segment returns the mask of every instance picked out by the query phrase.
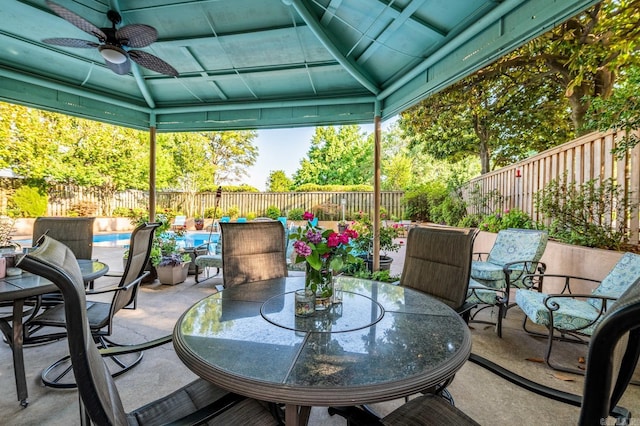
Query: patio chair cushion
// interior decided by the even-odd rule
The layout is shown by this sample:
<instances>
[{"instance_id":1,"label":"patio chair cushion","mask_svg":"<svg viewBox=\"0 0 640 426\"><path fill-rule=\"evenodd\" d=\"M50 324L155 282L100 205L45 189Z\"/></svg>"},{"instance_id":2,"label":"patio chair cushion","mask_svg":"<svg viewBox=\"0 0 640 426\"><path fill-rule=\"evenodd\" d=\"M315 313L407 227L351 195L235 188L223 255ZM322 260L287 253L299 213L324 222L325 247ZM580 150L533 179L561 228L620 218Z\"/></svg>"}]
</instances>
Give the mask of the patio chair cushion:
<instances>
[{"instance_id":1,"label":"patio chair cushion","mask_svg":"<svg viewBox=\"0 0 640 426\"><path fill-rule=\"evenodd\" d=\"M557 299L560 308L553 313L553 325L555 329L570 331L576 330L589 324L598 317L602 300L593 298L583 299L565 297ZM606 296L617 299L640 277L640 256L632 253L625 253L591 294ZM549 311L543 301L550 295L529 290L519 289L516 292L516 303L533 323L547 326L550 325ZM579 332L590 336L598 322Z\"/></svg>"},{"instance_id":2,"label":"patio chair cushion","mask_svg":"<svg viewBox=\"0 0 640 426\"><path fill-rule=\"evenodd\" d=\"M613 268L607 275L593 292L592 294L599 295L604 295L616 298L619 298L624 292L640 275L640 256L628 252L623 255ZM598 299L589 299L589 301L595 308L599 309L601 301Z\"/></svg>"},{"instance_id":3,"label":"patio chair cushion","mask_svg":"<svg viewBox=\"0 0 640 426\"><path fill-rule=\"evenodd\" d=\"M508 263L518 261L527 261L536 262L540 260L546 248L548 238L548 234L543 231L523 229L507 229L500 231L486 261L473 260L471 268L471 277L477 281L489 287L496 288L502 288L506 285L503 266ZM522 275L523 265L513 265L511 284L516 287L521 287L521 280L517 279Z\"/></svg>"},{"instance_id":4,"label":"patio chair cushion","mask_svg":"<svg viewBox=\"0 0 640 426\"><path fill-rule=\"evenodd\" d=\"M591 336L598 322L586 328L582 329L592 323L599 316L599 311L586 301L572 298L562 298L559 302L559 309L553 313L554 328L565 331L580 330L581 333ZM549 326L550 322L549 311L544 304L544 300L548 295L540 292L528 290L518 290L516 293L516 303L532 322L540 325Z\"/></svg>"},{"instance_id":5,"label":"patio chair cushion","mask_svg":"<svg viewBox=\"0 0 640 426\"><path fill-rule=\"evenodd\" d=\"M500 289L494 288L483 284L473 279L469 279L469 285L467 295L467 302L473 303L494 304L496 303L496 298L497 292L501 291Z\"/></svg>"}]
</instances>

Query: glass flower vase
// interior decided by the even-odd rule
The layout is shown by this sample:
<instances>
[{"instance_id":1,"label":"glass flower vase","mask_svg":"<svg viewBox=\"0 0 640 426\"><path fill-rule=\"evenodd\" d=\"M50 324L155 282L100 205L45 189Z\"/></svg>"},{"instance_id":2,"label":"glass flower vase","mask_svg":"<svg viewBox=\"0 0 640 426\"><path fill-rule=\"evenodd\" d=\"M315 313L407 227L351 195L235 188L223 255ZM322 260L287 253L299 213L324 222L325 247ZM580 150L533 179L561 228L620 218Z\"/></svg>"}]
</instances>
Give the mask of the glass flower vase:
<instances>
[{"instance_id":1,"label":"glass flower vase","mask_svg":"<svg viewBox=\"0 0 640 426\"><path fill-rule=\"evenodd\" d=\"M324 261L321 267L318 271L306 263L305 288L312 290L316 296L316 301L315 310L318 311L329 309L332 302L333 286L332 271Z\"/></svg>"}]
</instances>

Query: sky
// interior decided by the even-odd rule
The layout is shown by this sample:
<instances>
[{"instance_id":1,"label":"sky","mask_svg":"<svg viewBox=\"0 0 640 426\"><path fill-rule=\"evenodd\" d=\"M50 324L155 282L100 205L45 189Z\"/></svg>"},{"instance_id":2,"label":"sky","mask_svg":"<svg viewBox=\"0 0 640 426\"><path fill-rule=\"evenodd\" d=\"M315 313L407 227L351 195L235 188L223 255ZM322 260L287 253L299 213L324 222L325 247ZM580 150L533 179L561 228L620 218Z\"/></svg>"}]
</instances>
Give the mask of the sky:
<instances>
[{"instance_id":1,"label":"sky","mask_svg":"<svg viewBox=\"0 0 640 426\"><path fill-rule=\"evenodd\" d=\"M258 157L256 163L247 170L248 176L241 179L240 183L246 183L262 191L266 190L266 183L271 171L283 170L290 179L300 166L300 162L306 155L309 149L312 138L315 132L315 127L305 127L303 128L258 130L258 138L254 141L258 149ZM374 128L373 124L360 125L362 130L368 134L373 133ZM381 124L382 131L397 120L393 118Z\"/></svg>"}]
</instances>

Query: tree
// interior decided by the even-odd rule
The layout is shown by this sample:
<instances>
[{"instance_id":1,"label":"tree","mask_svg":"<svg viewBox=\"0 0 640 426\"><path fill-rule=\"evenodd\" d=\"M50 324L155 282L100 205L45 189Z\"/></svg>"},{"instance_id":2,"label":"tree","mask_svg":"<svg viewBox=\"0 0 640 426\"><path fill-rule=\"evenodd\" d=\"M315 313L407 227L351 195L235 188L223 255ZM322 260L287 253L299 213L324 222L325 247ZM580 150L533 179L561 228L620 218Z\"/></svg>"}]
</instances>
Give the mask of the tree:
<instances>
[{"instance_id":1,"label":"tree","mask_svg":"<svg viewBox=\"0 0 640 426\"><path fill-rule=\"evenodd\" d=\"M616 80L622 70L638 60L636 53L639 47L640 35L640 0L605 0L530 42L499 62L496 69L533 66L538 70L538 74L552 80L563 88L571 108L571 117L575 132L585 133L591 130L585 123L585 117L592 97L608 98L613 92Z\"/></svg>"},{"instance_id":2,"label":"tree","mask_svg":"<svg viewBox=\"0 0 640 426\"><path fill-rule=\"evenodd\" d=\"M417 147L439 159L458 161L470 155L477 155L481 163L481 173L486 173L496 166L503 166L565 141L573 135L566 111L567 105L558 86L541 80L532 80L526 72L515 68L504 74L497 73L492 69L481 71L426 99L401 115L400 126L411 140L411 148Z\"/></svg>"},{"instance_id":3,"label":"tree","mask_svg":"<svg viewBox=\"0 0 640 426\"><path fill-rule=\"evenodd\" d=\"M359 126L349 125L337 127L317 127L306 158L301 161L301 166L294 175L294 185L298 186L309 183L321 185L348 185L371 184L373 177L373 145Z\"/></svg>"},{"instance_id":4,"label":"tree","mask_svg":"<svg viewBox=\"0 0 640 426\"><path fill-rule=\"evenodd\" d=\"M271 171L268 178L266 183L267 191L274 192L288 192L292 185L292 180L288 178L283 170L277 170L275 171Z\"/></svg>"},{"instance_id":5,"label":"tree","mask_svg":"<svg viewBox=\"0 0 640 426\"><path fill-rule=\"evenodd\" d=\"M229 183L239 181L243 176L247 176L247 169L255 163L258 155L258 148L252 143L257 136L257 132L253 131L226 131L224 132L209 132L200 134L208 143L207 161L213 168L213 179L216 184L221 183Z\"/></svg>"},{"instance_id":6,"label":"tree","mask_svg":"<svg viewBox=\"0 0 640 426\"><path fill-rule=\"evenodd\" d=\"M583 133L592 129L585 125L585 114L593 97L606 98L612 94L617 76L627 67L638 60L635 54L640 38L640 0L607 0L576 16L470 77L423 102L418 108L425 108L421 113L413 109L403 115L404 127L427 151L439 158L454 159L473 153L480 156L483 174L495 167L511 163L529 154L565 141L575 133ZM564 114L559 96L564 97L569 108L572 132L562 122Z\"/></svg>"}]
</instances>

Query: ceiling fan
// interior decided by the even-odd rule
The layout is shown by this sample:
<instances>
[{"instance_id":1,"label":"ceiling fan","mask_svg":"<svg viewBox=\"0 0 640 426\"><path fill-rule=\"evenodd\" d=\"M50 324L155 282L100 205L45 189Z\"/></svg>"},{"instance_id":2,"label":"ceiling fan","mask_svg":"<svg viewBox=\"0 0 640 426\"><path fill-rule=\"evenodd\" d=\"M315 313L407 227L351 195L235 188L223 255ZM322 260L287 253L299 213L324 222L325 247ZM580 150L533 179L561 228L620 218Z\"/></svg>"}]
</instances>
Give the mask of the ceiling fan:
<instances>
[{"instance_id":1,"label":"ceiling fan","mask_svg":"<svg viewBox=\"0 0 640 426\"><path fill-rule=\"evenodd\" d=\"M132 48L139 48L148 46L157 40L157 30L151 26L140 24L132 24L116 29L116 25L121 22L121 17L118 12L111 10L107 12L107 17L112 23L112 28L99 28L78 15L52 1L47 0L46 4L53 12L80 29L96 37L100 43L72 38L50 38L42 41L49 44L68 47L85 48L96 48L104 59L107 67L117 74L123 75L129 73L131 66L131 60L144 67L159 73L171 76L178 76L178 72L169 64L156 56L141 50L128 50Z\"/></svg>"}]
</instances>

